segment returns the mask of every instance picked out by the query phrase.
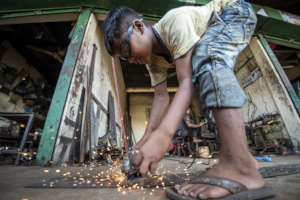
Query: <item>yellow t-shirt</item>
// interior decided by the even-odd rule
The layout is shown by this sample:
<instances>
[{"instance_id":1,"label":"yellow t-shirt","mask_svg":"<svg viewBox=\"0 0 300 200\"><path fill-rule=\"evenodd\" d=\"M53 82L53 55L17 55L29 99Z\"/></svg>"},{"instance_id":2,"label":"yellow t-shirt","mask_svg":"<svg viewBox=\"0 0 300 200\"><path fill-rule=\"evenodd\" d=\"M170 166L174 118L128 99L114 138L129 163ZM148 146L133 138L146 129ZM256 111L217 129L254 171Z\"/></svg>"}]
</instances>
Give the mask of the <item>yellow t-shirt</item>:
<instances>
[{"instance_id":1,"label":"yellow t-shirt","mask_svg":"<svg viewBox=\"0 0 300 200\"><path fill-rule=\"evenodd\" d=\"M167 12L153 27L158 34L161 39L166 47L169 51L173 62L177 59L183 56L194 46L204 33L208 26L211 17L213 13L220 15L223 9L231 3L237 0L214 0L203 6L184 6L173 9ZM167 74L167 69L173 65L169 64L162 56L153 55L152 59L152 63L146 66L149 72L151 79L151 84L153 87L166 80Z\"/></svg>"}]
</instances>

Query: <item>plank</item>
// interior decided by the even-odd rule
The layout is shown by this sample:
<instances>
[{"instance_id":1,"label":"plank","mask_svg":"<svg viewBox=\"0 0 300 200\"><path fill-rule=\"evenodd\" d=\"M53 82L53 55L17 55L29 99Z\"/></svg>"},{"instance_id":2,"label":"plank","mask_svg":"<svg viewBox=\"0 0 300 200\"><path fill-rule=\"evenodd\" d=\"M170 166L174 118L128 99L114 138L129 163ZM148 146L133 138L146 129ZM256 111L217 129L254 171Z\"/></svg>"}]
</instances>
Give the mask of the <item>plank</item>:
<instances>
[{"instance_id":1,"label":"plank","mask_svg":"<svg viewBox=\"0 0 300 200\"><path fill-rule=\"evenodd\" d=\"M73 75L77 58L78 58L81 46L84 36L91 11L89 10L83 10L77 22L75 30L70 44L68 48L66 56L60 73L57 84L48 113L48 115L44 127L38 151L37 158L37 163L41 165L47 165L51 161L57 137L59 131L60 123L63 118L62 117Z\"/></svg>"}]
</instances>

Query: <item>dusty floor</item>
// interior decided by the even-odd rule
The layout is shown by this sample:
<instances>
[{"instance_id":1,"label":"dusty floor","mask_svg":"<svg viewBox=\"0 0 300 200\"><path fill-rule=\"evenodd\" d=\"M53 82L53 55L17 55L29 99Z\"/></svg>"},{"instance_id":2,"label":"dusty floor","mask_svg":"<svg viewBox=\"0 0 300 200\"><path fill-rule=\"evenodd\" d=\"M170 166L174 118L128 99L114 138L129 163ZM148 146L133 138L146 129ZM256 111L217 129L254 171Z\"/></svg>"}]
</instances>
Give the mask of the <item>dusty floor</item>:
<instances>
[{"instance_id":1,"label":"dusty floor","mask_svg":"<svg viewBox=\"0 0 300 200\"><path fill-rule=\"evenodd\" d=\"M61 177L63 173L69 172L74 173L78 172L85 173L89 172L88 168L71 167L63 168L46 168L34 166L32 167L19 167L6 165L4 166L0 166L0 199L7 200L58 200L72 199L77 200L81 199L94 200L116 200L120 199L129 200L149 199L160 200L166 199L163 189L158 189L132 190L127 189L119 191L116 189L38 189L26 188L24 187L36 183L40 183L43 179L47 179L55 177ZM266 179L267 184L274 187L278 195L272 200L281 200L285 199L292 200L300 199L300 174L294 174L296 175L283 176ZM191 158L180 158L168 157L161 162L159 172L183 173L186 163L193 161ZM260 162L260 166L270 166L280 164L300 164L300 156L288 156L286 157L273 157L273 162ZM197 159L195 163L190 170L191 172L195 171L204 170L208 165L202 163L208 163L208 160L202 159ZM100 172L102 168L98 167L92 170ZM44 172L49 169L48 173Z\"/></svg>"}]
</instances>

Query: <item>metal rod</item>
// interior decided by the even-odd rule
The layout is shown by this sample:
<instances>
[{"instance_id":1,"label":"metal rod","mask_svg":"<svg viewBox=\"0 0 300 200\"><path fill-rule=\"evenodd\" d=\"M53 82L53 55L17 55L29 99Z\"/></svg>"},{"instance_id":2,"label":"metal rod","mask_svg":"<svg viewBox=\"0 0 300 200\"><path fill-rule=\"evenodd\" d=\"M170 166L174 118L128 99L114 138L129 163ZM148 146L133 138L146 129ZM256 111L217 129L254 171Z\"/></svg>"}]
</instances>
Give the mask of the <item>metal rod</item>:
<instances>
[{"instance_id":1,"label":"metal rod","mask_svg":"<svg viewBox=\"0 0 300 200\"><path fill-rule=\"evenodd\" d=\"M121 122L122 128L123 142L125 149L125 150L127 153L129 149L128 148L126 132L125 128L123 115L122 108L120 102L119 90L118 85L116 70L115 64L114 57L112 57L112 66L114 82L117 98L118 107L119 109Z\"/></svg>"},{"instance_id":2,"label":"metal rod","mask_svg":"<svg viewBox=\"0 0 300 200\"><path fill-rule=\"evenodd\" d=\"M95 62L97 47L94 43L93 46L93 50L92 54L90 67L87 71L87 96L86 111L84 128L83 130L84 132L82 140L82 145L83 143L80 153L80 162L83 163L84 161L86 150L87 142L89 142L89 148L90 159L91 157L91 127L90 116L91 108L90 110L91 104L92 90L92 86L94 78L94 70Z\"/></svg>"},{"instance_id":3,"label":"metal rod","mask_svg":"<svg viewBox=\"0 0 300 200\"><path fill-rule=\"evenodd\" d=\"M19 165L21 156L21 154L19 153L23 152L25 143L27 139L28 134L30 130L34 117L34 114L32 113L0 113L0 116L7 117L29 117L28 121L27 122L26 126L22 139L20 147L18 149L17 154L17 158L15 162L15 165Z\"/></svg>"},{"instance_id":4,"label":"metal rod","mask_svg":"<svg viewBox=\"0 0 300 200\"><path fill-rule=\"evenodd\" d=\"M19 155L21 155L20 152L23 152L25 143L27 139L28 134L31 127L34 116L34 114L30 113L32 114L28 114L29 116L29 118L27 122L26 128L24 134L22 138L22 141L19 149L18 150L17 158L15 164L15 165L19 165L20 159L21 156Z\"/></svg>"}]
</instances>

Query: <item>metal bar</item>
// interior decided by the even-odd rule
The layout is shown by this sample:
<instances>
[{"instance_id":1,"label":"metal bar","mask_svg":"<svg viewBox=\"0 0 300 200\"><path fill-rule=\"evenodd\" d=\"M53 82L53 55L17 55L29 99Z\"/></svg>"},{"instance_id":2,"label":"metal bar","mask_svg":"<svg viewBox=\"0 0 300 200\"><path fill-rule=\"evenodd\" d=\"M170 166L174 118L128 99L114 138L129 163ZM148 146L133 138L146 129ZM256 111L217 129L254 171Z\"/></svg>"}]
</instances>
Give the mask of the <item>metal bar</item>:
<instances>
[{"instance_id":1,"label":"metal bar","mask_svg":"<svg viewBox=\"0 0 300 200\"><path fill-rule=\"evenodd\" d=\"M146 88L138 87L136 88L127 88L126 91L128 93L154 93L154 88ZM178 88L176 87L168 87L167 90L169 93L176 93L178 90Z\"/></svg>"},{"instance_id":2,"label":"metal bar","mask_svg":"<svg viewBox=\"0 0 300 200\"><path fill-rule=\"evenodd\" d=\"M109 112L108 111L102 103L98 100L96 96L92 93L92 98L96 104L100 106L100 108L104 113L108 115ZM116 121L115 122L117 127L121 129L121 125Z\"/></svg>"},{"instance_id":3,"label":"metal bar","mask_svg":"<svg viewBox=\"0 0 300 200\"><path fill-rule=\"evenodd\" d=\"M49 10L41 10L25 12L13 13L2 14L0 17L0 19L6 19L19 17L36 16L43 15L56 14L73 13L78 13L82 10L79 8L76 8L72 9L67 9Z\"/></svg>"},{"instance_id":4,"label":"metal bar","mask_svg":"<svg viewBox=\"0 0 300 200\"><path fill-rule=\"evenodd\" d=\"M127 139L125 127L124 122L124 118L121 105L120 101L119 90L118 86L117 75L116 70L114 57L110 57L112 58L112 66L113 74L115 89L117 97L117 101L119 109L120 116L122 129L121 128L123 137L123 142L125 149L126 153L127 152L129 151L127 143Z\"/></svg>"},{"instance_id":5,"label":"metal bar","mask_svg":"<svg viewBox=\"0 0 300 200\"><path fill-rule=\"evenodd\" d=\"M259 38L270 59L272 62L284 85L287 90L292 101L293 102L298 113L298 116L300 113L300 101L295 91L281 65L278 60L276 56L270 47L264 36L260 35L259 34Z\"/></svg>"},{"instance_id":6,"label":"metal bar","mask_svg":"<svg viewBox=\"0 0 300 200\"><path fill-rule=\"evenodd\" d=\"M76 27L63 64L57 84L52 100L44 127L40 143L38 152L37 159L38 164L43 165L47 165L51 161L59 128L63 112L71 82L75 67L76 62L79 54L86 29L89 19L91 12L89 9L85 9L81 13L77 22Z\"/></svg>"},{"instance_id":7,"label":"metal bar","mask_svg":"<svg viewBox=\"0 0 300 200\"><path fill-rule=\"evenodd\" d=\"M80 154L80 162L83 163L84 161L86 148L87 142L88 140L89 144L90 152L89 151L90 159L92 155L91 152L91 124L90 119L91 121L91 114L90 116L91 111L90 106L91 108L92 86L94 78L94 72L95 62L97 47L94 43L93 45L93 48L91 62L89 70L88 68L87 76L88 74L87 83L87 96L86 111L84 128L84 132L83 136L82 141L83 146L82 146Z\"/></svg>"},{"instance_id":8,"label":"metal bar","mask_svg":"<svg viewBox=\"0 0 300 200\"><path fill-rule=\"evenodd\" d=\"M95 102L96 104L100 106L102 111L106 114L108 114L108 111L102 103L98 100L96 96L92 93L92 98Z\"/></svg>"},{"instance_id":9,"label":"metal bar","mask_svg":"<svg viewBox=\"0 0 300 200\"><path fill-rule=\"evenodd\" d=\"M20 146L18 149L17 156L17 158L15 162L15 165L19 165L20 160L21 156L21 154L19 153L23 152L25 144L25 143L27 139L28 134L32 125L33 120L34 118L34 114L32 113L0 113L0 116L5 117L29 117L27 122L26 126L22 139Z\"/></svg>"},{"instance_id":10,"label":"metal bar","mask_svg":"<svg viewBox=\"0 0 300 200\"><path fill-rule=\"evenodd\" d=\"M72 160L73 164L80 161L80 144L81 138L82 122L85 99L85 89L86 88L82 87L82 91L80 99L79 107L77 116L76 120L76 124L72 140L71 152L70 156L70 160Z\"/></svg>"},{"instance_id":11,"label":"metal bar","mask_svg":"<svg viewBox=\"0 0 300 200\"><path fill-rule=\"evenodd\" d=\"M286 39L274 36L267 35L263 35L266 39L271 40L272 40L273 43L277 43L276 42L280 44L294 48L300 49L300 41L297 41L299 42L292 40L294 39Z\"/></svg>"},{"instance_id":12,"label":"metal bar","mask_svg":"<svg viewBox=\"0 0 300 200\"><path fill-rule=\"evenodd\" d=\"M111 91L109 91L108 98L108 103L109 119L109 124L108 128L109 126L110 136L114 139L116 139L116 123L115 116L114 101L113 97L111 93Z\"/></svg>"},{"instance_id":13,"label":"metal bar","mask_svg":"<svg viewBox=\"0 0 300 200\"><path fill-rule=\"evenodd\" d=\"M24 135L23 135L21 144L18 150L17 158L15 162L15 165L19 165L20 161L21 154L19 153L23 152L25 143L27 139L28 134L30 130L34 117L34 114L32 113L27 115L29 116L29 118L27 122L26 128L24 132Z\"/></svg>"}]
</instances>

